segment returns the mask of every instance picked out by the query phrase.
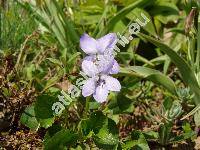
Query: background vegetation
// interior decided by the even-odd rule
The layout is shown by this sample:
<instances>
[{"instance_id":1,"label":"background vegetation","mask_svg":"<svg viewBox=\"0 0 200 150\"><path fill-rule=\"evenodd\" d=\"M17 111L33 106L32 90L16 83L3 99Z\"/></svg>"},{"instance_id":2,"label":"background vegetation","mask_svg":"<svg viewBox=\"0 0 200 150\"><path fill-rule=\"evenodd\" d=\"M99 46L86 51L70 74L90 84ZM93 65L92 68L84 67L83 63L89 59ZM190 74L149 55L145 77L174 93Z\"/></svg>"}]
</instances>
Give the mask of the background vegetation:
<instances>
[{"instance_id":1,"label":"background vegetation","mask_svg":"<svg viewBox=\"0 0 200 150\"><path fill-rule=\"evenodd\" d=\"M199 127L200 123L200 13L200 0L16 0L2 0L0 11L0 84L0 149L45 149L49 150L60 149L80 150L85 149L121 149L125 150L134 149L144 150L153 149L200 149ZM122 87L121 93L111 93L106 103L99 104L92 98L85 98L81 95L75 99L71 99L67 93L64 96L68 104L61 115L55 115L52 109L53 103L57 102L62 90L66 92L71 84L76 84L76 80L81 77L79 73L81 60L84 55L79 46L79 40L82 33L87 33L96 39L108 33L113 32L129 36L128 27L138 18L142 20L141 13L145 14L151 21L143 27L138 35L134 35L134 39L125 47L120 47L120 51L116 56L121 68L119 74L114 76L120 80Z\"/></svg>"}]
</instances>

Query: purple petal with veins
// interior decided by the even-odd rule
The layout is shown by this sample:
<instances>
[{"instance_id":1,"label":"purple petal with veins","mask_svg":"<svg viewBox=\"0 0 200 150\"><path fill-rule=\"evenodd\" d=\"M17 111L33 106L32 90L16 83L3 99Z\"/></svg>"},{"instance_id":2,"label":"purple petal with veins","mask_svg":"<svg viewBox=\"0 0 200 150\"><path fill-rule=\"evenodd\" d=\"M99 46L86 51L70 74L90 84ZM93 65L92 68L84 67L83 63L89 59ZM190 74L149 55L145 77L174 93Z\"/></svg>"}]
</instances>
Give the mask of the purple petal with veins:
<instances>
[{"instance_id":1,"label":"purple petal with veins","mask_svg":"<svg viewBox=\"0 0 200 150\"><path fill-rule=\"evenodd\" d=\"M120 68L120 67L116 60L115 59L112 67L109 72L109 74L117 74L119 72Z\"/></svg>"},{"instance_id":2,"label":"purple petal with veins","mask_svg":"<svg viewBox=\"0 0 200 150\"><path fill-rule=\"evenodd\" d=\"M117 37L115 33L110 33L98 39L97 40L97 46L98 52L102 54L107 49L114 49L115 44L116 46L117 41Z\"/></svg>"},{"instance_id":3,"label":"purple petal with veins","mask_svg":"<svg viewBox=\"0 0 200 150\"><path fill-rule=\"evenodd\" d=\"M116 79L110 76L105 75L104 77L103 75L103 80L104 78L106 88L110 91L114 91L119 92L121 90L121 86L119 81Z\"/></svg>"},{"instance_id":4,"label":"purple petal with veins","mask_svg":"<svg viewBox=\"0 0 200 150\"><path fill-rule=\"evenodd\" d=\"M85 60L83 60L82 65L82 69L84 73L90 77L92 77L99 73L97 66L91 61Z\"/></svg>"},{"instance_id":5,"label":"purple petal with veins","mask_svg":"<svg viewBox=\"0 0 200 150\"><path fill-rule=\"evenodd\" d=\"M96 87L96 82L95 78L89 78L85 83L83 86L82 91L82 95L85 97L92 95L95 91Z\"/></svg>"},{"instance_id":6,"label":"purple petal with veins","mask_svg":"<svg viewBox=\"0 0 200 150\"><path fill-rule=\"evenodd\" d=\"M94 98L97 102L102 103L106 101L109 91L105 88L101 86L98 86L96 89L95 93L93 95Z\"/></svg>"},{"instance_id":7,"label":"purple petal with veins","mask_svg":"<svg viewBox=\"0 0 200 150\"><path fill-rule=\"evenodd\" d=\"M87 34L83 34L80 39L80 46L81 48L85 53L90 55L91 54L96 54L98 52L97 49L97 41L93 38L91 37Z\"/></svg>"}]
</instances>

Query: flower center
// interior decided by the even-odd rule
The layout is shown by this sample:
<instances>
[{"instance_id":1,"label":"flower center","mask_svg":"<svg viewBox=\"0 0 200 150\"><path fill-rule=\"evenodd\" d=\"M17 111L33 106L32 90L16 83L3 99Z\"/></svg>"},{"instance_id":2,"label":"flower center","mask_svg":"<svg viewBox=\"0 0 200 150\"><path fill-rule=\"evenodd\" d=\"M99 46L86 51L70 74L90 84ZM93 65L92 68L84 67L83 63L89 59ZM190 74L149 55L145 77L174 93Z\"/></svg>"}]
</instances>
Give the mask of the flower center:
<instances>
[{"instance_id":1,"label":"flower center","mask_svg":"<svg viewBox=\"0 0 200 150\"><path fill-rule=\"evenodd\" d=\"M99 77L97 81L97 86L99 86L103 87L106 83L106 81L104 79L103 80L99 74Z\"/></svg>"}]
</instances>

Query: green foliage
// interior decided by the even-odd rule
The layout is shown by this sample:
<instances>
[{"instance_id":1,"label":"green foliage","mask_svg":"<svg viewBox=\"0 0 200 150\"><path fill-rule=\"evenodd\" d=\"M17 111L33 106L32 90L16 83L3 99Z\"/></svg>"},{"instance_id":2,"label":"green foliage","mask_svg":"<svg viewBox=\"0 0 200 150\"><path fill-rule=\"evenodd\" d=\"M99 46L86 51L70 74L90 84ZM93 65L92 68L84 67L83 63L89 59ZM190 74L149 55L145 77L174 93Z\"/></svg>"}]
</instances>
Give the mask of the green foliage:
<instances>
[{"instance_id":1,"label":"green foliage","mask_svg":"<svg viewBox=\"0 0 200 150\"><path fill-rule=\"evenodd\" d=\"M37 130L39 126L39 124L35 116L34 106L29 106L31 107L27 107L22 115L20 120L22 124L23 124L30 128L30 129Z\"/></svg>"},{"instance_id":2,"label":"green foliage","mask_svg":"<svg viewBox=\"0 0 200 150\"><path fill-rule=\"evenodd\" d=\"M16 2L12 0L8 2L9 7L10 5L9 9L6 9L0 8L1 15L0 20L1 18L0 29L0 50L9 49L11 49L12 53L15 52L16 49L20 48L20 46L24 41L26 37L26 35L30 34L34 31L37 26L35 22L33 21L33 17L28 15L25 10L20 9L23 8Z\"/></svg>"},{"instance_id":3,"label":"green foliage","mask_svg":"<svg viewBox=\"0 0 200 150\"><path fill-rule=\"evenodd\" d=\"M106 28L104 28L104 30L99 32L99 34L104 34L113 29L114 25L119 21L133 9L138 7L142 7L140 6L144 7L149 5L150 4L154 3L155 0L150 1L146 0L138 0L134 2L128 6L119 11L116 15L109 20Z\"/></svg>"},{"instance_id":4,"label":"green foliage","mask_svg":"<svg viewBox=\"0 0 200 150\"><path fill-rule=\"evenodd\" d=\"M108 118L100 112L99 111L91 114L90 118L82 121L81 124L82 131L85 136L87 136L92 133L94 138L94 140L96 144L99 148L108 149L112 149L117 146L118 142L118 130L114 121L109 118Z\"/></svg>"},{"instance_id":5,"label":"green foliage","mask_svg":"<svg viewBox=\"0 0 200 150\"><path fill-rule=\"evenodd\" d=\"M199 1L171 0L115 0L105 1L81 0L77 1L71 0L31 0L30 2L16 1L8 1L8 8L1 8L0 58L0 98L7 102L13 101L17 96L17 100L22 100L21 95L25 95L25 99L30 99L29 105L22 112L20 122L27 127L34 131L45 128L46 133L43 141L44 149L50 150L59 149L103 149L114 150L121 149L125 150L134 149L144 150L155 149L152 145L158 145L159 149L183 142L190 142L198 135L192 128L200 125L200 55L200 26ZM120 64L120 74L114 75L120 82L123 88L117 93L110 93L107 102L102 104L98 103L91 98L85 98L80 95L73 100L68 93L69 86L76 83L78 78L82 78L79 73L81 69L81 60L84 55L79 47L79 38L85 32L97 38L111 32L118 32L126 37L130 37L129 25L143 19L141 13L145 14L149 21L146 25L141 27L139 35L132 35L133 39L125 47L118 45L121 51L117 53L116 58ZM59 99L60 92L64 97L65 104L63 113L56 115L52 107ZM193 16L189 15L194 6L198 12ZM190 116L194 117L195 124L189 119L185 121ZM16 89L23 91L18 96ZM188 32L184 32L188 26Z\"/></svg>"},{"instance_id":6,"label":"green foliage","mask_svg":"<svg viewBox=\"0 0 200 150\"><path fill-rule=\"evenodd\" d=\"M131 134L132 140L128 141L122 145L122 148L125 150L136 149L141 150L139 149L146 150L150 150L150 149L146 140L143 134L139 131L133 131Z\"/></svg>"},{"instance_id":7,"label":"green foliage","mask_svg":"<svg viewBox=\"0 0 200 150\"><path fill-rule=\"evenodd\" d=\"M136 66L132 66L130 67L121 69L123 74L123 72L127 73L128 71L130 75L132 70L133 71L136 73L136 77L139 77L144 78L153 82L157 84L159 84L163 86L173 94L176 95L176 88L174 83L170 78L159 72L159 71L144 67Z\"/></svg>"},{"instance_id":8,"label":"green foliage","mask_svg":"<svg viewBox=\"0 0 200 150\"><path fill-rule=\"evenodd\" d=\"M127 14L127 18L131 20L132 21L136 21L134 20L138 19L142 21L145 19L141 16L141 13L143 13L148 19L152 17L144 10L140 8L136 8L134 9L129 13ZM153 23L151 19L149 23L148 21L148 23L144 28L144 30L148 32L150 34L154 36L157 36L157 34Z\"/></svg>"},{"instance_id":9,"label":"green foliage","mask_svg":"<svg viewBox=\"0 0 200 150\"><path fill-rule=\"evenodd\" d=\"M35 104L35 108L34 108L36 113L36 117L39 118L44 119L51 118L55 115L53 115L52 106L57 100L58 102L58 98L56 96L52 96L46 94L38 96Z\"/></svg>"},{"instance_id":10,"label":"green foliage","mask_svg":"<svg viewBox=\"0 0 200 150\"><path fill-rule=\"evenodd\" d=\"M50 134L48 130L48 132L45 136L44 147L44 149L49 150L53 150L55 149L62 150L66 148L66 146L68 147L74 143L75 143L78 137L77 134L74 133L69 131L70 130L65 129L61 129L61 130L53 134ZM54 129L55 131L55 128L51 128L51 130Z\"/></svg>"},{"instance_id":11,"label":"green foliage","mask_svg":"<svg viewBox=\"0 0 200 150\"><path fill-rule=\"evenodd\" d=\"M69 17L65 16L64 12L62 11L62 7L60 7L58 2L54 0L45 0L39 6L35 5L31 5L31 11L35 13L34 14L36 18L41 23L42 27L51 32L53 36L55 35L59 42L62 47L68 49L69 53L73 54L72 53L76 52L74 47L73 45L77 44L79 39L72 22L71 21Z\"/></svg>"},{"instance_id":12,"label":"green foliage","mask_svg":"<svg viewBox=\"0 0 200 150\"><path fill-rule=\"evenodd\" d=\"M178 68L185 83L188 84L188 85L195 94L195 98L194 100L196 104L199 104L200 94L199 92L200 88L198 84L198 82L196 78L195 73L192 69L186 62L185 60L181 58L178 54L166 45L157 40L145 35L140 34L142 36L157 46L169 56L173 62Z\"/></svg>"},{"instance_id":13,"label":"green foliage","mask_svg":"<svg viewBox=\"0 0 200 150\"><path fill-rule=\"evenodd\" d=\"M22 114L20 119L21 123L28 127L32 130L33 130L37 131L39 127L49 128L54 122L54 118L52 117L53 118L48 118L42 119L37 116L35 116L37 115L34 113L38 111L35 111L35 106L33 105L31 106L26 108L23 114Z\"/></svg>"}]
</instances>

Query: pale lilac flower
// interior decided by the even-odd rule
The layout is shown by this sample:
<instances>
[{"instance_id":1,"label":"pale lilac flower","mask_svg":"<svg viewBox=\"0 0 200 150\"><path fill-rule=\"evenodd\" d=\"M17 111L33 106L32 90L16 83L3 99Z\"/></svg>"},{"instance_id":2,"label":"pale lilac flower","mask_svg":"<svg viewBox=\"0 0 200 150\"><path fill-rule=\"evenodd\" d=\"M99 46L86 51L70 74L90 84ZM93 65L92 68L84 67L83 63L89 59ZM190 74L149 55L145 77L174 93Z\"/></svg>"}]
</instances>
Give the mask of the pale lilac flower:
<instances>
[{"instance_id":1,"label":"pale lilac flower","mask_svg":"<svg viewBox=\"0 0 200 150\"><path fill-rule=\"evenodd\" d=\"M117 74L119 71L119 66L117 62L112 54L112 52L117 41L117 37L114 33L110 33L101 38L96 40L93 38L86 34L83 35L80 40L80 46L83 51L87 54L89 55L84 58L82 62L82 69L84 73L90 77L85 83L82 89L82 95L85 97L92 95L97 102L102 102L106 101L108 94L110 91L114 91L119 92L121 88L121 86L118 80L108 75L111 74Z\"/></svg>"},{"instance_id":2,"label":"pale lilac flower","mask_svg":"<svg viewBox=\"0 0 200 150\"><path fill-rule=\"evenodd\" d=\"M90 56L85 57L83 61L82 66L83 71L84 71L86 67L91 67L91 71L94 68L93 73L97 74L98 73L103 73L108 74L106 73L113 74L117 74L119 71L119 66L117 62L114 58L113 51L115 44L116 46L117 39L116 34L112 33L110 33L96 40L88 35L86 34L83 35L80 40L80 46L83 51ZM89 76L91 76L91 74L87 74L87 72L84 72ZM91 64L93 63L94 65Z\"/></svg>"},{"instance_id":3,"label":"pale lilac flower","mask_svg":"<svg viewBox=\"0 0 200 150\"><path fill-rule=\"evenodd\" d=\"M87 56L83 59L82 64L82 68L83 72L90 77L92 77L98 74L117 74L119 71L119 65L116 60L111 58L110 60L106 58L101 55L100 56L102 58L97 58L98 56Z\"/></svg>"},{"instance_id":4,"label":"pale lilac flower","mask_svg":"<svg viewBox=\"0 0 200 150\"><path fill-rule=\"evenodd\" d=\"M101 103L106 101L109 91L112 91L119 92L121 88L121 86L118 80L110 76L106 75L101 75L99 76L93 77L88 79L83 86L82 91L82 95L85 97L89 96L93 94L93 96L96 101Z\"/></svg>"},{"instance_id":5,"label":"pale lilac flower","mask_svg":"<svg viewBox=\"0 0 200 150\"><path fill-rule=\"evenodd\" d=\"M104 53L106 49L114 49L115 44L116 46L117 41L117 37L115 33L110 33L96 40L88 35L88 33L87 35L86 33L82 35L80 39L80 46L81 48L86 54L91 55L93 54L94 55L98 53L98 54L102 54Z\"/></svg>"}]
</instances>

